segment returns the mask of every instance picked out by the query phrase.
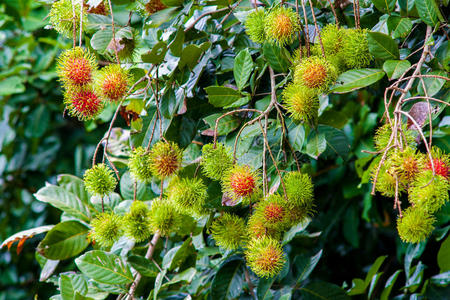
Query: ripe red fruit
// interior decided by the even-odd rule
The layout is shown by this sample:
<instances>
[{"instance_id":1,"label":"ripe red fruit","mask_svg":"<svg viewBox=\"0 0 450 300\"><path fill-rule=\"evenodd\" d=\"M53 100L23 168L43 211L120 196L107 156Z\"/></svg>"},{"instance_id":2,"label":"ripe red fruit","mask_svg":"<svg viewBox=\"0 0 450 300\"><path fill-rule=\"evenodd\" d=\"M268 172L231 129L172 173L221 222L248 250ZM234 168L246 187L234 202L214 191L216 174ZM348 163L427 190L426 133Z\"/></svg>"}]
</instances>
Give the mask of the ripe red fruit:
<instances>
[{"instance_id":1,"label":"ripe red fruit","mask_svg":"<svg viewBox=\"0 0 450 300\"><path fill-rule=\"evenodd\" d=\"M437 158L434 158L433 161L435 173L437 175L443 176L444 178L449 179L449 166L446 165L445 162ZM427 170L432 170L432 166L430 161L428 161L426 167Z\"/></svg>"},{"instance_id":2,"label":"ripe red fruit","mask_svg":"<svg viewBox=\"0 0 450 300\"><path fill-rule=\"evenodd\" d=\"M86 120L94 118L102 109L102 102L92 90L78 89L67 91L65 95L64 102L66 105L70 115L78 117L78 119L82 120Z\"/></svg>"},{"instance_id":3,"label":"ripe red fruit","mask_svg":"<svg viewBox=\"0 0 450 300\"><path fill-rule=\"evenodd\" d=\"M255 189L256 185L255 179L252 173L245 170L241 170L244 172L237 172L233 173L230 177L230 182L231 188L236 195L238 196L242 196L244 197L249 195L252 194L253 190Z\"/></svg>"},{"instance_id":4,"label":"ripe red fruit","mask_svg":"<svg viewBox=\"0 0 450 300\"><path fill-rule=\"evenodd\" d=\"M97 65L94 57L81 47L76 47L66 51L59 57L58 62L58 74L62 82L68 85L72 85L79 86L85 85L91 82L93 73L96 69Z\"/></svg>"}]
</instances>

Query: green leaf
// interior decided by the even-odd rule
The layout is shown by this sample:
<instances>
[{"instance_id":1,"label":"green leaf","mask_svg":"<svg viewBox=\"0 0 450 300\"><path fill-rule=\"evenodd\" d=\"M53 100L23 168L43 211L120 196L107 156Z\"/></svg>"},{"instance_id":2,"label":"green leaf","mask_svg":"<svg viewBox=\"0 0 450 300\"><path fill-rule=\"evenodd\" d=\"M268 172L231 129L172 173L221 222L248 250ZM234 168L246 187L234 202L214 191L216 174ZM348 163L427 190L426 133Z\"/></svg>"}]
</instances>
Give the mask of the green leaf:
<instances>
[{"instance_id":1,"label":"green leaf","mask_svg":"<svg viewBox=\"0 0 450 300\"><path fill-rule=\"evenodd\" d=\"M287 231L284 234L282 242L282 245L284 245L288 244L291 240L295 238L295 236L305 231L306 227L308 226L311 221L311 219L309 218L305 218L300 222L294 226L293 226Z\"/></svg>"},{"instance_id":2,"label":"green leaf","mask_svg":"<svg viewBox=\"0 0 450 300\"><path fill-rule=\"evenodd\" d=\"M217 132L218 136L225 135L233 131L237 128L239 127L240 122L238 117L233 115L229 115L224 117L219 121ZM206 131L202 132L202 134L207 135L213 136L214 131L216 122L217 119L223 115L221 113L217 113L206 117L203 119L210 127L211 128Z\"/></svg>"},{"instance_id":3,"label":"green leaf","mask_svg":"<svg viewBox=\"0 0 450 300\"><path fill-rule=\"evenodd\" d=\"M399 59L399 51L397 43L389 36L385 34L378 32L369 32L367 36L368 38L368 44L370 53L376 58L384 60L391 59Z\"/></svg>"},{"instance_id":4,"label":"green leaf","mask_svg":"<svg viewBox=\"0 0 450 300\"><path fill-rule=\"evenodd\" d=\"M261 278L258 283L256 292L257 298L258 299L263 300L267 299L265 300L271 299L271 295L270 288L273 284L275 281L277 277L275 276L274 276L270 278Z\"/></svg>"},{"instance_id":5,"label":"green leaf","mask_svg":"<svg viewBox=\"0 0 450 300\"><path fill-rule=\"evenodd\" d=\"M39 105L35 110L28 115L27 120L27 124L25 130L25 136L29 138L38 138L42 136L47 130L50 119L50 115L48 107L45 105Z\"/></svg>"},{"instance_id":6,"label":"green leaf","mask_svg":"<svg viewBox=\"0 0 450 300\"><path fill-rule=\"evenodd\" d=\"M268 62L271 67L277 72L286 72L288 69L290 65L289 61L285 52L286 50L274 44L269 43L265 43L263 46L263 54L265 58Z\"/></svg>"},{"instance_id":7,"label":"green leaf","mask_svg":"<svg viewBox=\"0 0 450 300\"><path fill-rule=\"evenodd\" d=\"M343 222L343 233L344 237L352 246L356 248L359 247L359 233L358 235L359 216L355 206L351 206L346 210L345 215Z\"/></svg>"},{"instance_id":8,"label":"green leaf","mask_svg":"<svg viewBox=\"0 0 450 300\"><path fill-rule=\"evenodd\" d=\"M211 284L211 288L210 292L211 298L217 300L237 298L240 294L242 290L244 282L244 276L243 271L244 263L242 259L234 257L228 260L222 264L220 268L217 272Z\"/></svg>"},{"instance_id":9,"label":"green leaf","mask_svg":"<svg viewBox=\"0 0 450 300\"><path fill-rule=\"evenodd\" d=\"M403 271L399 270L397 270L394 274L390 276L388 280L387 280L384 288L380 297L380 300L388 300L390 295L390 293L393 287L394 286L399 274Z\"/></svg>"},{"instance_id":10,"label":"green leaf","mask_svg":"<svg viewBox=\"0 0 450 300\"><path fill-rule=\"evenodd\" d=\"M88 285L85 279L82 275L78 274L61 274L59 281L59 286L61 294L62 299L72 300L77 299L92 299L82 296L82 298L76 296L76 294L83 295L87 293L88 289Z\"/></svg>"},{"instance_id":11,"label":"green leaf","mask_svg":"<svg viewBox=\"0 0 450 300\"><path fill-rule=\"evenodd\" d=\"M379 257L378 257L369 270L365 280L366 285L369 285L370 281L371 283L372 278L378 271L384 261L387 257L388 256L381 256Z\"/></svg>"},{"instance_id":12,"label":"green leaf","mask_svg":"<svg viewBox=\"0 0 450 300\"><path fill-rule=\"evenodd\" d=\"M371 69L367 68L365 69L350 70L341 74L337 79L337 83L333 88L332 86L331 92L338 93L347 93L364 87L369 86L383 78L385 74L384 70L378 69Z\"/></svg>"},{"instance_id":13,"label":"green leaf","mask_svg":"<svg viewBox=\"0 0 450 300\"><path fill-rule=\"evenodd\" d=\"M413 260L420 257L424 251L426 246L426 242L422 242L418 244L409 244L407 248L404 260L404 266L406 278L409 278L411 272L410 271L411 265Z\"/></svg>"},{"instance_id":14,"label":"green leaf","mask_svg":"<svg viewBox=\"0 0 450 300\"><path fill-rule=\"evenodd\" d=\"M88 238L89 228L86 226L76 221L66 221L58 224L49 231L44 239L38 245L37 251L45 257L54 260L63 260L77 255L88 247L90 243Z\"/></svg>"},{"instance_id":15,"label":"green leaf","mask_svg":"<svg viewBox=\"0 0 450 300\"><path fill-rule=\"evenodd\" d=\"M240 51L238 55L235 58L233 71L236 84L239 90L242 90L246 84L251 74L253 67L253 63L252 58L248 50L246 49L245 49Z\"/></svg>"},{"instance_id":16,"label":"green leaf","mask_svg":"<svg viewBox=\"0 0 450 300\"><path fill-rule=\"evenodd\" d=\"M155 280L154 288L152 292L153 292L153 300L158 300L158 294L164 280L165 275L166 277L167 270L165 269L159 273L158 274ZM148 299L150 299L150 294Z\"/></svg>"},{"instance_id":17,"label":"green leaf","mask_svg":"<svg viewBox=\"0 0 450 300\"><path fill-rule=\"evenodd\" d=\"M142 54L141 57L143 62L147 63L156 64L154 65L161 64L164 60L164 58L168 50L166 42L161 41L154 45L151 51L150 51L146 54Z\"/></svg>"},{"instance_id":18,"label":"green leaf","mask_svg":"<svg viewBox=\"0 0 450 300\"><path fill-rule=\"evenodd\" d=\"M318 125L318 132L323 135L324 135L326 143L326 151L324 152L324 156L328 156L335 155L339 156L345 160L349 154L351 146L349 141L347 137L343 131L326 125Z\"/></svg>"},{"instance_id":19,"label":"green leaf","mask_svg":"<svg viewBox=\"0 0 450 300\"><path fill-rule=\"evenodd\" d=\"M387 23L388 29L394 39L397 38L402 38L406 37L411 30L412 28L412 23L411 19L402 17L394 16L389 16Z\"/></svg>"},{"instance_id":20,"label":"green leaf","mask_svg":"<svg viewBox=\"0 0 450 300\"><path fill-rule=\"evenodd\" d=\"M450 270L450 237L449 235L441 245L438 253L437 258L438 265L442 273Z\"/></svg>"},{"instance_id":21,"label":"green leaf","mask_svg":"<svg viewBox=\"0 0 450 300\"><path fill-rule=\"evenodd\" d=\"M130 263L133 268L137 271L143 276L147 277L151 277L153 278L157 276L159 272L159 270L155 264L151 261L142 256L134 255L128 257L128 263Z\"/></svg>"},{"instance_id":22,"label":"green leaf","mask_svg":"<svg viewBox=\"0 0 450 300\"><path fill-rule=\"evenodd\" d=\"M169 21L176 16L176 15L178 11L178 7L171 7L156 12L152 14L148 17L148 21L145 25L151 28L156 28L163 24L164 23Z\"/></svg>"},{"instance_id":23,"label":"green leaf","mask_svg":"<svg viewBox=\"0 0 450 300\"><path fill-rule=\"evenodd\" d=\"M196 65L201 55L204 51L202 48L194 44L190 44L183 49L181 55L180 60L178 64L179 68L182 68L187 65L190 69L193 69Z\"/></svg>"},{"instance_id":24,"label":"green leaf","mask_svg":"<svg viewBox=\"0 0 450 300\"><path fill-rule=\"evenodd\" d=\"M39 190L39 191L33 195L40 201L48 203L53 206L63 211L69 215L84 221L89 222L90 218L90 213L88 207L74 194L69 192L62 188L58 186L52 185L47 185Z\"/></svg>"},{"instance_id":25,"label":"green leaf","mask_svg":"<svg viewBox=\"0 0 450 300\"><path fill-rule=\"evenodd\" d=\"M182 53L183 45L185 38L185 34L183 29L181 28L179 28L174 39L170 44L169 47L171 51L171 53L175 56L180 57Z\"/></svg>"},{"instance_id":26,"label":"green leaf","mask_svg":"<svg viewBox=\"0 0 450 300\"><path fill-rule=\"evenodd\" d=\"M171 271L175 269L181 265L191 254L195 253L195 249L192 243L192 238L190 237L185 241L184 241L182 245L171 248L166 254L163 259L162 266L162 268Z\"/></svg>"},{"instance_id":27,"label":"green leaf","mask_svg":"<svg viewBox=\"0 0 450 300\"><path fill-rule=\"evenodd\" d=\"M423 78L423 80L424 85L425 83L426 91L428 96L431 97L438 93L442 88L446 82L446 80L444 79L432 77L427 77ZM433 71L429 73L423 74L426 75L437 75L445 77L447 77L446 71L442 71L438 70L437 71ZM423 85L421 81L419 81L417 89L419 94L424 95L425 95Z\"/></svg>"},{"instance_id":28,"label":"green leaf","mask_svg":"<svg viewBox=\"0 0 450 300\"><path fill-rule=\"evenodd\" d=\"M101 283L108 284L127 284L133 282L133 276L127 264L120 256L102 251L98 250L94 250L84 254L76 259L75 263L82 273Z\"/></svg>"},{"instance_id":29,"label":"green leaf","mask_svg":"<svg viewBox=\"0 0 450 300\"><path fill-rule=\"evenodd\" d=\"M209 103L216 107L222 107L231 105L233 103L241 98L240 92L234 89L228 87L218 86L210 86L205 88L205 90L208 95Z\"/></svg>"},{"instance_id":30,"label":"green leaf","mask_svg":"<svg viewBox=\"0 0 450 300\"><path fill-rule=\"evenodd\" d=\"M346 300L351 298L346 295L345 291L338 286L327 282L318 281L310 283L303 287L299 289L302 295L304 300Z\"/></svg>"},{"instance_id":31,"label":"green leaf","mask_svg":"<svg viewBox=\"0 0 450 300\"><path fill-rule=\"evenodd\" d=\"M390 12L394 11L396 2L396 0L371 0L371 1L378 10L384 13L386 13L390 14Z\"/></svg>"},{"instance_id":32,"label":"green leaf","mask_svg":"<svg viewBox=\"0 0 450 300\"><path fill-rule=\"evenodd\" d=\"M292 146L294 150L301 151L305 138L305 131L303 125L298 125L291 129L290 128L288 135L288 139Z\"/></svg>"},{"instance_id":33,"label":"green leaf","mask_svg":"<svg viewBox=\"0 0 450 300\"><path fill-rule=\"evenodd\" d=\"M40 234L51 230L54 226L55 225L48 225L46 226L42 226L34 228L19 232L11 236L5 240L4 240L0 246L1 249L5 246L11 247L10 246L17 241L27 240L28 239L38 234Z\"/></svg>"},{"instance_id":34,"label":"green leaf","mask_svg":"<svg viewBox=\"0 0 450 300\"><path fill-rule=\"evenodd\" d=\"M22 93L25 91L24 80L25 79L18 76L13 76L0 81L0 96L11 95L11 94Z\"/></svg>"},{"instance_id":35,"label":"green leaf","mask_svg":"<svg viewBox=\"0 0 450 300\"><path fill-rule=\"evenodd\" d=\"M320 259L322 254L323 250L320 250L318 253L313 256L310 257L306 255L299 255L295 257L294 262L298 272L298 276L296 281L296 285L299 286L303 281L307 279L316 266Z\"/></svg>"},{"instance_id":36,"label":"green leaf","mask_svg":"<svg viewBox=\"0 0 450 300\"><path fill-rule=\"evenodd\" d=\"M450 271L448 271L431 277L431 281L434 285L443 286L448 286L450 283Z\"/></svg>"},{"instance_id":37,"label":"green leaf","mask_svg":"<svg viewBox=\"0 0 450 300\"><path fill-rule=\"evenodd\" d=\"M433 27L439 23L439 20L444 21L443 17L440 12L435 0L415 0L415 5L417 9L419 15L423 22L432 27Z\"/></svg>"},{"instance_id":38,"label":"green leaf","mask_svg":"<svg viewBox=\"0 0 450 300\"><path fill-rule=\"evenodd\" d=\"M106 30L101 30L96 32L92 37L92 38L90 42L93 49L102 53L103 52L105 51L112 40L112 33L111 29L104 29Z\"/></svg>"},{"instance_id":39,"label":"green leaf","mask_svg":"<svg viewBox=\"0 0 450 300\"><path fill-rule=\"evenodd\" d=\"M327 146L325 136L323 133L319 133L315 130L313 130L310 134L307 141L306 150L306 154L307 154L313 158L316 159L324 152Z\"/></svg>"},{"instance_id":40,"label":"green leaf","mask_svg":"<svg viewBox=\"0 0 450 300\"><path fill-rule=\"evenodd\" d=\"M386 73L388 76L390 80L399 78L411 65L411 63L407 60L386 60L383 65L383 69Z\"/></svg>"}]
</instances>

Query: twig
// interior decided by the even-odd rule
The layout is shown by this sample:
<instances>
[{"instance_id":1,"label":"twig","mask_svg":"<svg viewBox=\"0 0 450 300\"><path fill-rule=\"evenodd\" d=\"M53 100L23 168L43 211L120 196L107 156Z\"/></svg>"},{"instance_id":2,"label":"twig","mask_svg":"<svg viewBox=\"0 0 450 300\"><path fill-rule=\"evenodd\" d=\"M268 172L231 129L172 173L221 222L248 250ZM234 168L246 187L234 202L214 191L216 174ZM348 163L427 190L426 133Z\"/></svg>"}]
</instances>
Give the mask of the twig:
<instances>
[{"instance_id":1,"label":"twig","mask_svg":"<svg viewBox=\"0 0 450 300\"><path fill-rule=\"evenodd\" d=\"M80 3L80 25L79 42L79 47L83 46L82 45L82 33L83 29L82 31L83 25L82 27L83 23L83 12L84 6L83 8L83 3L84 2Z\"/></svg>"},{"instance_id":2,"label":"twig","mask_svg":"<svg viewBox=\"0 0 450 300\"><path fill-rule=\"evenodd\" d=\"M249 290L253 298L253 299L257 300L258 299L254 291L255 286L253 284L250 278L249 273L247 267L244 268L245 279L246 279Z\"/></svg>"},{"instance_id":3,"label":"twig","mask_svg":"<svg viewBox=\"0 0 450 300\"><path fill-rule=\"evenodd\" d=\"M72 5L73 19L73 46L75 49L76 45L76 11L74 3L75 0L73 0L71 1Z\"/></svg>"},{"instance_id":4,"label":"twig","mask_svg":"<svg viewBox=\"0 0 450 300\"><path fill-rule=\"evenodd\" d=\"M302 7L304 16L305 25L305 29L306 35L305 40L307 52L307 55L309 58L310 54L310 48L309 33L309 29L307 16L306 9L304 2L305 0L301 0Z\"/></svg>"},{"instance_id":5,"label":"twig","mask_svg":"<svg viewBox=\"0 0 450 300\"><path fill-rule=\"evenodd\" d=\"M113 45L117 63L120 64L120 60L118 55L117 46L117 41L115 37L115 26L114 19L113 8L111 2L111 0L108 0L109 5L110 9L111 17L112 35L112 40L114 41Z\"/></svg>"},{"instance_id":6,"label":"twig","mask_svg":"<svg viewBox=\"0 0 450 300\"><path fill-rule=\"evenodd\" d=\"M331 8L333 14L335 18L335 22L338 28L340 27L339 21L337 15L334 5L335 4L330 1L332 0L327 0Z\"/></svg>"},{"instance_id":7,"label":"twig","mask_svg":"<svg viewBox=\"0 0 450 300\"><path fill-rule=\"evenodd\" d=\"M321 37L320 31L317 22L316 17L314 12L313 5L311 0L309 0L311 10L314 22L316 33L317 31L317 37L318 37L322 52L323 57L325 58L325 52Z\"/></svg>"},{"instance_id":8,"label":"twig","mask_svg":"<svg viewBox=\"0 0 450 300\"><path fill-rule=\"evenodd\" d=\"M185 33L193 28L197 23L199 21L203 18L209 15L211 15L220 12L225 11L229 9L229 7L224 7L224 8L213 11L206 12L201 15L189 26L184 30Z\"/></svg>"}]
</instances>

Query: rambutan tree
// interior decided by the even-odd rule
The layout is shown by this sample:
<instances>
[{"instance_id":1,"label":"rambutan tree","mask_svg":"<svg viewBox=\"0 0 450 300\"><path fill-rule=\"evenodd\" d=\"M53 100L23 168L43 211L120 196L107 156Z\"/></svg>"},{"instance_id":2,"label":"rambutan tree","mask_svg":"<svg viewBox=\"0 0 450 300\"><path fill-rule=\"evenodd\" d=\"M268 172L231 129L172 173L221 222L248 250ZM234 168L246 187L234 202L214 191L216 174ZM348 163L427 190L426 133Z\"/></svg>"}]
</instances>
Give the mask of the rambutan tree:
<instances>
[{"instance_id":1,"label":"rambutan tree","mask_svg":"<svg viewBox=\"0 0 450 300\"><path fill-rule=\"evenodd\" d=\"M23 25L56 36L55 41L41 36L39 43L51 44L56 49L41 51L48 69L47 82L58 82L58 96L45 99L47 106L59 109L56 115L85 128L78 135L95 135L95 142L82 159L83 169L68 175L64 168L35 193L33 201L45 203L61 212L55 222L16 233L3 241L2 247L33 248L27 240L38 235L35 256L41 267L40 281L47 284L39 297L55 299L341 299L351 298L404 299L409 298L440 299L449 294L450 268L449 215L450 161L448 141L449 72L448 29L446 10L449 1L422 0L382 2L233 0L186 1L180 0L57 0L26 4L0 4L4 17L10 9L22 15L26 9L39 12L46 26ZM0 100L19 104L26 82L18 75L32 67L0 72ZM12 18L0 22L8 31L1 39L13 44ZM5 53L1 58L9 67L22 58ZM29 136L33 139L43 113L31 115L35 125ZM5 132L9 132L11 110L5 108ZM14 168L0 168L0 172L14 176ZM12 143L6 133L1 139Z\"/></svg>"}]
</instances>

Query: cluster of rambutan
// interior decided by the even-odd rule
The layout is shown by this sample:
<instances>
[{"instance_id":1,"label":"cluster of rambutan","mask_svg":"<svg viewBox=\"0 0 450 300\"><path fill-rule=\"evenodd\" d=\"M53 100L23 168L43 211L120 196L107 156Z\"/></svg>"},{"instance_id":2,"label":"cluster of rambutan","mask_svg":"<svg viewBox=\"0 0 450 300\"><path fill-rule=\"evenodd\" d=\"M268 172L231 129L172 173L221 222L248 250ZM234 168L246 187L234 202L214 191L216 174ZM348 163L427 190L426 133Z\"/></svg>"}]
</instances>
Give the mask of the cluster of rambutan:
<instances>
[{"instance_id":1,"label":"cluster of rambutan","mask_svg":"<svg viewBox=\"0 0 450 300\"><path fill-rule=\"evenodd\" d=\"M234 164L229 151L221 144L214 145L208 144L203 147L203 151L201 164L205 175L212 179L221 181L224 195L232 200L233 205L239 204L252 206L255 202L254 212L246 219L233 213L223 213L215 219L210 228L213 238L219 246L227 250L244 249L247 264L258 277L273 277L281 271L285 263L285 257L280 241L284 232L293 226L303 221L311 214L313 207L313 185L309 175L298 172L288 172L283 179L286 190L286 195L272 194L264 197L261 188L261 179L257 172L253 171L249 166Z\"/></svg>"},{"instance_id":2,"label":"cluster of rambutan","mask_svg":"<svg viewBox=\"0 0 450 300\"><path fill-rule=\"evenodd\" d=\"M131 77L127 70L116 64L111 64L99 70L95 56L84 49L80 47L75 47L62 53L58 60L57 72L64 89L64 102L70 115L77 117L81 120L89 120L94 118L101 112L105 102L114 102L123 98L126 94L131 83Z\"/></svg>"},{"instance_id":3,"label":"cluster of rambutan","mask_svg":"<svg viewBox=\"0 0 450 300\"><path fill-rule=\"evenodd\" d=\"M394 148L388 151L385 161L380 165L381 157L377 157L371 165L372 173L372 181L376 181L375 190L387 197L393 197L407 194L408 200L411 206L404 210L402 216L397 219L397 229L400 237L404 242L417 243L425 240L434 229L433 225L435 221L434 214L449 201L449 194L450 182L449 177L450 157L434 145L431 150L431 161L429 155L419 152L415 148L414 133L403 126L403 134L406 144L402 149ZM387 147L391 138L391 127L387 124L378 129L374 138L376 150L383 151ZM377 175L378 166L379 170Z\"/></svg>"}]
</instances>

